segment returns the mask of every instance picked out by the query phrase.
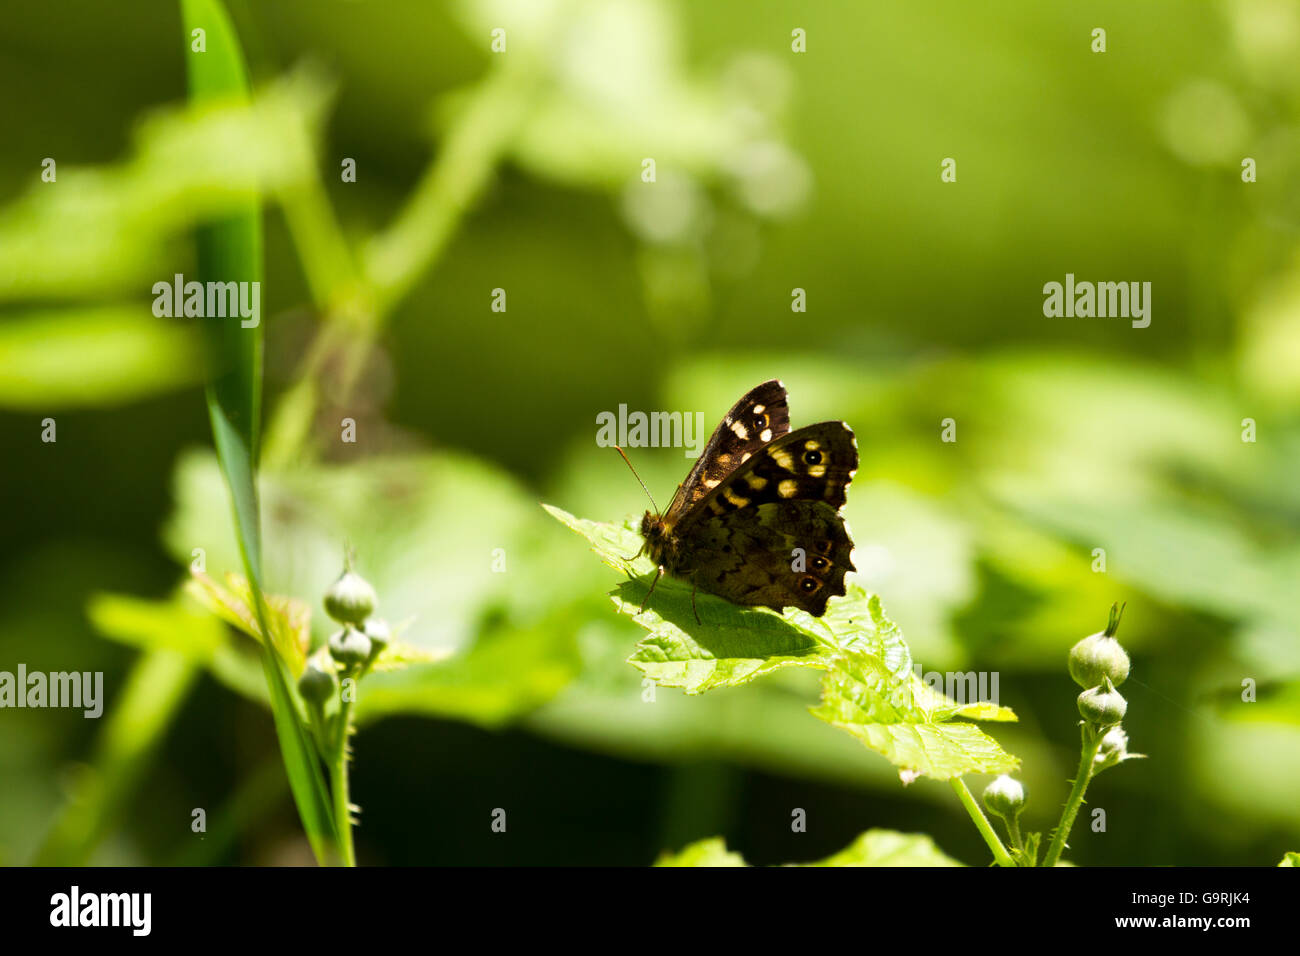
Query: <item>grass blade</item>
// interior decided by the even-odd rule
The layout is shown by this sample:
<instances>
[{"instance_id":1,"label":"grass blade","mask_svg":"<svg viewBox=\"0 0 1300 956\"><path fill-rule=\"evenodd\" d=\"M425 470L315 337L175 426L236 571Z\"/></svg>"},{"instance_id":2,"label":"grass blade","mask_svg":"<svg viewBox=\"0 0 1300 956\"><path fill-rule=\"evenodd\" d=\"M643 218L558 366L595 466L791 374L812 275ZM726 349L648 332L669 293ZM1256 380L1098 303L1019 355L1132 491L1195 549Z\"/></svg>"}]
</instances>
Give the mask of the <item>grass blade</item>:
<instances>
[{"instance_id":1,"label":"grass blade","mask_svg":"<svg viewBox=\"0 0 1300 956\"><path fill-rule=\"evenodd\" d=\"M208 366L207 401L216 450L231 497L241 554L262 633L271 634L262 588L260 522L255 473L259 438L262 343L262 323L245 328L238 317L202 319ZM319 762L307 737L281 660L268 643L262 644L262 658L284 763L297 809L318 862L336 860L336 828ZM191 99L195 101L247 98L248 85L237 38L220 0L180 0ZM262 247L260 203L251 196L243 210L198 228L198 281L260 282ZM204 50L196 50L200 31Z\"/></svg>"}]
</instances>

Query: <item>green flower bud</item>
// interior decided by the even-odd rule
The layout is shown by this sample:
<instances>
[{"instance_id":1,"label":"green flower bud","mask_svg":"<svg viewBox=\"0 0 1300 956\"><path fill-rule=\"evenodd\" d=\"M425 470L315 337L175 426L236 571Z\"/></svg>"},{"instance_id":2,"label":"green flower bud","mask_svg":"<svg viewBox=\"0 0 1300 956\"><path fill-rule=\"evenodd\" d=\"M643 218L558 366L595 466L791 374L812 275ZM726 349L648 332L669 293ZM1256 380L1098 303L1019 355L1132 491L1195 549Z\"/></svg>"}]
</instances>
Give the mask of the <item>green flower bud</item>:
<instances>
[{"instance_id":1,"label":"green flower bud","mask_svg":"<svg viewBox=\"0 0 1300 956\"><path fill-rule=\"evenodd\" d=\"M325 594L324 605L327 612L335 621L345 624L360 625L368 618L373 611L376 603L376 594L371 585L362 577L349 570L344 572Z\"/></svg>"},{"instance_id":2,"label":"green flower bud","mask_svg":"<svg viewBox=\"0 0 1300 956\"><path fill-rule=\"evenodd\" d=\"M343 629L331 636L328 643L331 656L340 664L348 668L360 666L369 659L371 651L371 640L365 633L356 629L350 625L345 625Z\"/></svg>"},{"instance_id":3,"label":"green flower bud","mask_svg":"<svg viewBox=\"0 0 1300 956\"><path fill-rule=\"evenodd\" d=\"M990 783L983 792L983 802L989 812L1006 819L1010 819L1021 813L1025 800L1025 792L1022 784L1004 773Z\"/></svg>"},{"instance_id":4,"label":"green flower bud","mask_svg":"<svg viewBox=\"0 0 1300 956\"><path fill-rule=\"evenodd\" d=\"M371 653L369 659L370 664L377 659L383 651L391 642L391 630L386 621L380 618L369 618L362 628L371 643Z\"/></svg>"},{"instance_id":5,"label":"green flower bud","mask_svg":"<svg viewBox=\"0 0 1300 956\"><path fill-rule=\"evenodd\" d=\"M1130 668L1129 657L1114 636L1124 609L1113 604L1107 630L1089 636L1078 642L1070 651L1068 662L1069 672L1077 684L1085 689L1099 687L1107 677L1117 687L1127 678Z\"/></svg>"},{"instance_id":6,"label":"green flower bud","mask_svg":"<svg viewBox=\"0 0 1300 956\"><path fill-rule=\"evenodd\" d=\"M1095 726L1108 727L1119 724L1125 715L1128 703L1115 689L1110 679L1106 678L1103 686L1094 687L1084 691L1078 697L1078 708L1084 719Z\"/></svg>"},{"instance_id":7,"label":"green flower bud","mask_svg":"<svg viewBox=\"0 0 1300 956\"><path fill-rule=\"evenodd\" d=\"M1102 738L1097 755L1094 760L1094 767L1097 772L1122 761L1127 755L1128 735L1119 725L1108 730Z\"/></svg>"},{"instance_id":8,"label":"green flower bud","mask_svg":"<svg viewBox=\"0 0 1300 956\"><path fill-rule=\"evenodd\" d=\"M336 679L332 670L322 666L315 658L308 660L306 667L298 681L298 687L302 696L307 702L318 705L322 704L334 694L336 689Z\"/></svg>"}]
</instances>

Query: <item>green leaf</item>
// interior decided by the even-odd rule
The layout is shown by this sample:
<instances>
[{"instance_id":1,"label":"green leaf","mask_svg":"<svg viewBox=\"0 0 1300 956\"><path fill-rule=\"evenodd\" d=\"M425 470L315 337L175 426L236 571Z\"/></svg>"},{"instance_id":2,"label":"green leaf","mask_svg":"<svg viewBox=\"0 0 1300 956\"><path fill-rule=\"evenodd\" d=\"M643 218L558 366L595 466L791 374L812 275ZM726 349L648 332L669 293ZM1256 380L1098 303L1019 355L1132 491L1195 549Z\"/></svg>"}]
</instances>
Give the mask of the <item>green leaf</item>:
<instances>
[{"instance_id":1,"label":"green leaf","mask_svg":"<svg viewBox=\"0 0 1300 956\"><path fill-rule=\"evenodd\" d=\"M958 867L964 865L940 851L930 837L922 834L905 834L890 830L872 829L862 834L845 849L815 863L787 865L801 867ZM655 867L742 867L748 865L740 854L727 850L723 837L715 837L692 843L676 854L664 852L655 863Z\"/></svg>"},{"instance_id":2,"label":"green leaf","mask_svg":"<svg viewBox=\"0 0 1300 956\"><path fill-rule=\"evenodd\" d=\"M250 101L214 89L214 99L194 100L181 110L161 110L140 122L130 158L116 164L81 168L60 161L57 188L37 181L26 193L0 211L0 301L142 296L158 281L173 278L177 239L195 225L245 208L261 190L291 206L293 196L315 175L314 140L328 101L328 88L312 71L300 70L269 85ZM214 66L224 57L213 44L205 54L190 53L187 36L184 57ZM148 303L135 306L151 320Z\"/></svg>"},{"instance_id":3,"label":"green leaf","mask_svg":"<svg viewBox=\"0 0 1300 956\"><path fill-rule=\"evenodd\" d=\"M1280 867L1300 867L1300 852L1288 851L1277 865Z\"/></svg>"},{"instance_id":4,"label":"green leaf","mask_svg":"<svg viewBox=\"0 0 1300 956\"><path fill-rule=\"evenodd\" d=\"M480 636L469 651L447 660L415 661L399 672L376 672L365 679L358 703L357 721L371 721L391 713L419 713L462 719L487 727L502 726L551 699L574 678L581 662L572 636L577 629L577 620L556 621L542 620L530 628L501 628Z\"/></svg>"},{"instance_id":5,"label":"green leaf","mask_svg":"<svg viewBox=\"0 0 1300 956\"><path fill-rule=\"evenodd\" d=\"M218 617L259 642L264 640L257 614L253 611L254 599L246 579L233 573L227 574L227 587L223 588L205 574L193 573L192 579L185 586L186 591ZM311 610L305 603L295 598L265 594L265 611L271 631L273 647L288 668L291 676L296 679L304 669L311 636Z\"/></svg>"},{"instance_id":6,"label":"green leaf","mask_svg":"<svg viewBox=\"0 0 1300 956\"><path fill-rule=\"evenodd\" d=\"M694 595L700 621L696 621L690 585L666 576L659 580L646 611L640 611L656 569L647 557L627 558L639 551L643 540L633 528L579 519L553 506L543 506L552 516L585 537L606 563L632 577L610 593L616 606L649 632L638 644L628 661L662 686L679 687L694 695L716 687L736 686L786 666L824 666L834 635L807 613L791 609L783 616L765 608L745 608L706 593Z\"/></svg>"},{"instance_id":7,"label":"green leaf","mask_svg":"<svg viewBox=\"0 0 1300 956\"><path fill-rule=\"evenodd\" d=\"M795 865L818 867L958 867L964 865L945 854L936 846L932 838L923 834L907 834L889 830L873 829L865 832L846 848L819 862Z\"/></svg>"},{"instance_id":8,"label":"green leaf","mask_svg":"<svg viewBox=\"0 0 1300 956\"><path fill-rule=\"evenodd\" d=\"M975 725L954 720L959 717L1007 721L1017 719L1011 710L988 702L959 702L932 688L912 672L912 658L898 626L885 617L879 598L852 584L844 596L833 600L821 620L796 609L780 615L766 609L743 608L709 595L699 595L699 624L691 610L690 586L664 578L655 589L652 608L637 614L654 568L649 559L629 557L639 551L641 539L633 528L579 519L553 506L543 506L552 516L586 538L606 563L632 577L613 592L614 603L649 631L628 661L664 685L682 687L691 694L717 687L738 685L785 666L809 666L825 669L822 704L812 713L834 726L844 729L903 770L945 779L971 772L1005 772L1020 763Z\"/></svg>"},{"instance_id":9,"label":"green leaf","mask_svg":"<svg viewBox=\"0 0 1300 956\"><path fill-rule=\"evenodd\" d=\"M31 410L107 405L127 402L202 381L197 345L193 330L173 320L155 318L143 303L26 312L11 316L0 326L0 406Z\"/></svg>"},{"instance_id":10,"label":"green leaf","mask_svg":"<svg viewBox=\"0 0 1300 956\"><path fill-rule=\"evenodd\" d=\"M203 320L208 366L207 402L216 448L232 501L242 559L250 589L254 613L261 633L274 633L262 594L260 522L255 473L258 443L261 390L262 323L246 329L238 319ZM337 829L316 752L304 729L296 699L285 677L283 661L270 645L262 641L262 659L282 754L297 807L316 859L322 863L333 858ZM231 23L218 0L181 0L184 47L192 102L246 101L248 87L243 60ZM261 282L262 239L259 201L251 196L234 212L200 227L197 233L199 281ZM190 36L195 28L206 32L206 53L190 52ZM227 151L238 152L239 141L228 141Z\"/></svg>"},{"instance_id":11,"label":"green leaf","mask_svg":"<svg viewBox=\"0 0 1300 956\"><path fill-rule=\"evenodd\" d=\"M413 665L435 663L451 656L451 651L447 650L432 651L406 642L394 641L380 653L371 666L372 672L378 673L399 671Z\"/></svg>"},{"instance_id":12,"label":"green leaf","mask_svg":"<svg viewBox=\"0 0 1300 956\"><path fill-rule=\"evenodd\" d=\"M962 704L933 690L914 674L900 675L897 663L900 653L891 647L902 640L896 626L885 617L878 598L873 596L868 603L872 637L841 648L823 681L822 702L812 713L830 724L843 729L905 771L945 780L968 773L1001 773L1015 769L1020 763L974 724L955 721L954 717L967 716L1000 720L1015 720L1013 711L990 704Z\"/></svg>"},{"instance_id":13,"label":"green leaf","mask_svg":"<svg viewBox=\"0 0 1300 956\"><path fill-rule=\"evenodd\" d=\"M206 662L226 640L222 627L211 615L179 593L166 601L155 601L128 595L102 593L91 596L87 611L92 624L104 635L121 643L144 650L171 650L198 662Z\"/></svg>"},{"instance_id":14,"label":"green leaf","mask_svg":"<svg viewBox=\"0 0 1300 956\"><path fill-rule=\"evenodd\" d=\"M748 866L740 855L727 850L723 838L716 837L698 841L689 845L677 854L664 853L655 862L655 867L743 867Z\"/></svg>"}]
</instances>

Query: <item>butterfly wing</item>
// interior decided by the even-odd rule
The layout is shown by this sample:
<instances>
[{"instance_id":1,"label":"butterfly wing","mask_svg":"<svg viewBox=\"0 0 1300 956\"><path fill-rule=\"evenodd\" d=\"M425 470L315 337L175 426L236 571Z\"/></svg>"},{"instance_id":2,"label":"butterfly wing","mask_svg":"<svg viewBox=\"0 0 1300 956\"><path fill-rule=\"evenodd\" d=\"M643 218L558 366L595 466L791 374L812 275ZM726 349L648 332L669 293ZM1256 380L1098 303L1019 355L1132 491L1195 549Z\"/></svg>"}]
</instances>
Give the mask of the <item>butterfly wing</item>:
<instances>
[{"instance_id":1,"label":"butterfly wing","mask_svg":"<svg viewBox=\"0 0 1300 956\"><path fill-rule=\"evenodd\" d=\"M845 575L855 569L851 561L853 545L840 513L824 501L786 500L767 502L710 518L694 527L688 537L697 565L691 577L699 588L741 605L764 606L778 610L791 605L819 617L824 614L829 597L846 594Z\"/></svg>"},{"instance_id":2,"label":"butterfly wing","mask_svg":"<svg viewBox=\"0 0 1300 956\"><path fill-rule=\"evenodd\" d=\"M697 505L679 522L679 530L684 531L693 522L768 502L799 500L823 501L836 511L845 504L847 491L858 465L858 453L853 432L843 421L831 421L814 424L786 434L755 451L698 500Z\"/></svg>"},{"instance_id":3,"label":"butterfly wing","mask_svg":"<svg viewBox=\"0 0 1300 956\"><path fill-rule=\"evenodd\" d=\"M852 543L839 512L859 462L853 432L841 421L811 425L764 444L703 496L676 529L684 562L675 573L690 575L699 588L741 604L773 607L797 606L820 617L830 596L845 594L844 575L851 570Z\"/></svg>"},{"instance_id":4,"label":"butterfly wing","mask_svg":"<svg viewBox=\"0 0 1300 956\"><path fill-rule=\"evenodd\" d=\"M779 380L773 379L754 387L735 404L715 429L706 447L685 481L679 488L665 514L666 521L671 525L686 515L733 471L769 443L789 433L789 413L786 389Z\"/></svg>"}]
</instances>

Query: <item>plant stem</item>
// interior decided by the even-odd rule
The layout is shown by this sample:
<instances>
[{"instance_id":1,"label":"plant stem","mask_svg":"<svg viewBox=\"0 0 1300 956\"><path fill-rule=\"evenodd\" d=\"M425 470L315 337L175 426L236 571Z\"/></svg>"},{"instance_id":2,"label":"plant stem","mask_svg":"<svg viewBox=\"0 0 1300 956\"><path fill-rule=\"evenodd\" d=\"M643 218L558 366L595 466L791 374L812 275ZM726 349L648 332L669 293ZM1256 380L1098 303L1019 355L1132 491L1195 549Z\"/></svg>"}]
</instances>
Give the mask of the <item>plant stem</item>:
<instances>
[{"instance_id":1,"label":"plant stem","mask_svg":"<svg viewBox=\"0 0 1300 956\"><path fill-rule=\"evenodd\" d=\"M1013 815L1006 819L1006 824L1011 842L1014 848L1023 852L1025 851L1018 820L1018 816Z\"/></svg>"},{"instance_id":2,"label":"plant stem","mask_svg":"<svg viewBox=\"0 0 1300 956\"><path fill-rule=\"evenodd\" d=\"M1060 822L1055 831L1042 865L1048 867L1055 866L1064 848L1091 778L1094 762L1103 736L1102 732L1085 722L1083 726L1080 764L1069 796L1063 810Z\"/></svg>"},{"instance_id":3,"label":"plant stem","mask_svg":"<svg viewBox=\"0 0 1300 956\"><path fill-rule=\"evenodd\" d=\"M348 778L348 739L352 715L353 701L344 699L338 716L339 731L329 768L335 820L338 831L340 852L344 866L352 867L356 866L352 830L352 822ZM355 683L352 690L355 695Z\"/></svg>"},{"instance_id":4,"label":"plant stem","mask_svg":"<svg viewBox=\"0 0 1300 956\"><path fill-rule=\"evenodd\" d=\"M961 777L953 777L950 783L992 853L998 865L1008 867L1016 865L975 800Z\"/></svg>"},{"instance_id":5,"label":"plant stem","mask_svg":"<svg viewBox=\"0 0 1300 956\"><path fill-rule=\"evenodd\" d=\"M437 159L431 163L390 227L372 238L355 256L344 241L318 183L294 192L286 201L286 214L296 242L321 234L301 250L316 304L323 312L322 327L296 374L295 381L279 401L268 428L264 462L273 467L286 465L304 452L321 396L319 381L328 362L338 362L336 390L344 402L360 378L374 340L388 317L417 280L437 263L462 220L480 198L528 112L542 82L541 68L522 60L494 72L474 89L463 113L447 134Z\"/></svg>"}]
</instances>

